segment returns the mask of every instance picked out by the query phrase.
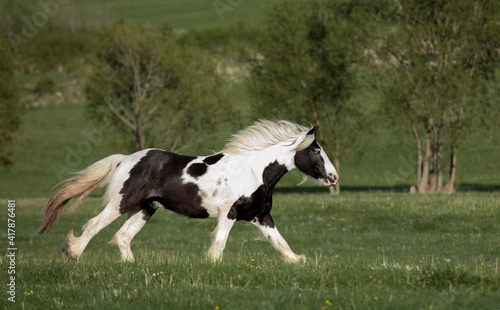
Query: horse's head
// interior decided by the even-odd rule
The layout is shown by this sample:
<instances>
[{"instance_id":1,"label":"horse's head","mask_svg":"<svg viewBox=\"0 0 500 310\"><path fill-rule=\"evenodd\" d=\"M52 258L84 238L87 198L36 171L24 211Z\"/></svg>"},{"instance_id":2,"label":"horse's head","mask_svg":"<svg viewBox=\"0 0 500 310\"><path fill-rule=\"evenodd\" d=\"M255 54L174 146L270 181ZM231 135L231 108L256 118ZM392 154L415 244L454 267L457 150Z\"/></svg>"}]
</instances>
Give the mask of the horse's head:
<instances>
[{"instance_id":1,"label":"horse's head","mask_svg":"<svg viewBox=\"0 0 500 310\"><path fill-rule=\"evenodd\" d=\"M294 159L297 168L304 173L318 180L322 180L326 186L332 186L336 184L338 180L338 175L335 168L324 151L317 142L315 138L318 127L317 125L308 132L306 134L303 141L297 149Z\"/></svg>"}]
</instances>

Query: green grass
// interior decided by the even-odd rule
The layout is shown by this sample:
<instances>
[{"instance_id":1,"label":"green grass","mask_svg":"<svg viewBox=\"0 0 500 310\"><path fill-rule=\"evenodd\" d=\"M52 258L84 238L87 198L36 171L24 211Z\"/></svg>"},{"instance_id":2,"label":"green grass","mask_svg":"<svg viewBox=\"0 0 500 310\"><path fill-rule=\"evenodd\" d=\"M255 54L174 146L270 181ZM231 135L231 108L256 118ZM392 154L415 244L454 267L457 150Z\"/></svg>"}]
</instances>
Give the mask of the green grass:
<instances>
[{"instance_id":1,"label":"green grass","mask_svg":"<svg viewBox=\"0 0 500 310\"><path fill-rule=\"evenodd\" d=\"M28 109L23 116L22 123L17 141L13 146L16 164L8 170L0 169L0 197L49 197L54 186L68 176L65 172L77 171L83 169L94 162L114 153L127 153L126 149L118 144L111 134L96 128L92 122L86 118L84 105L63 103L55 106L51 105ZM407 190L415 181L416 176L412 167L407 168L412 159L412 140L401 144L388 129L376 128L372 136L365 138L360 151L345 157L341 163L340 176L343 189L348 191L371 190ZM464 142L459 152L457 171L457 185L466 189L491 190L498 189L500 182L500 163L495 156L500 150L500 146L492 141L500 139L500 131L489 137L480 137L476 134L471 134ZM241 102L250 104L244 88L241 84L236 84L224 90L233 98L239 98L234 106L244 115L249 113ZM301 174L296 171L285 176L278 186L293 186L300 182ZM220 141L213 141L214 149L223 144L224 140L229 138L232 131L220 134ZM93 140L88 133L95 133L99 139ZM212 150L207 149L202 155L210 154ZM310 186L315 183L309 182L304 186ZM25 80L33 82L35 78Z\"/></svg>"},{"instance_id":2,"label":"green grass","mask_svg":"<svg viewBox=\"0 0 500 310\"><path fill-rule=\"evenodd\" d=\"M160 1L156 0L140 1L93 1L74 1L62 7L63 22L68 23L70 16L76 25L90 27L114 22L121 19L130 21L143 26L160 26L166 24L175 29L201 28L212 27L222 27L235 22L259 22L263 17L263 9L267 1L260 0L256 1L231 1L225 0L213 1L191 0L178 0Z\"/></svg>"},{"instance_id":3,"label":"green grass","mask_svg":"<svg viewBox=\"0 0 500 310\"><path fill-rule=\"evenodd\" d=\"M70 105L64 104L60 106L52 106L28 109L23 116L21 127L18 135L17 142L13 145L15 165L7 170L0 170L0 197L45 197L50 196L51 191L54 186L69 176L67 173L80 170L106 156L117 152L117 148L112 148L112 140L108 139L106 135L85 118L84 105ZM97 133L96 138L91 135Z\"/></svg>"},{"instance_id":4,"label":"green grass","mask_svg":"<svg viewBox=\"0 0 500 310\"><path fill-rule=\"evenodd\" d=\"M166 212L158 212L136 237L131 246L138 260L133 263L120 263L118 247L106 244L125 219L121 218L93 238L79 262L60 260L58 251L69 229L77 230L100 210L98 199L91 199L71 217L62 217L50 234L39 237L33 234L40 223L41 211L45 199L20 199L16 200L17 304L32 309L134 309L138 307L166 309L309 309L493 309L500 305L500 278L498 274L500 217L499 193L462 193L450 196L438 195L425 196L380 193L376 194L346 194L336 197L314 194L275 194L273 214L278 228L295 252L308 257L306 264L288 265L253 226L243 222L236 223L230 235L222 263L212 264L206 260L205 253L210 244L210 234L217 222L192 220ZM7 233L2 229L0 245L6 249ZM2 268L7 268L7 257L2 257ZM2 287L6 286L6 279L1 277Z\"/></svg>"}]
</instances>

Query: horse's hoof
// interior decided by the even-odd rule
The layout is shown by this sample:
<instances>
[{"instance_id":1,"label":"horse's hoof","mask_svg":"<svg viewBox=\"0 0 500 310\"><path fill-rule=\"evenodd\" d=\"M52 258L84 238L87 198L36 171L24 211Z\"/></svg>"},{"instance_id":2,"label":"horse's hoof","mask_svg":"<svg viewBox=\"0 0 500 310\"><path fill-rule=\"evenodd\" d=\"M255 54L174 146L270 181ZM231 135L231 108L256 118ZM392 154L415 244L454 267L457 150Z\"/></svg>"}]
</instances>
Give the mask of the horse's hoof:
<instances>
[{"instance_id":1,"label":"horse's hoof","mask_svg":"<svg viewBox=\"0 0 500 310\"><path fill-rule=\"evenodd\" d=\"M285 258L285 260L286 262L295 264L304 263L306 262L306 258L305 255L296 255L295 257Z\"/></svg>"},{"instance_id":2,"label":"horse's hoof","mask_svg":"<svg viewBox=\"0 0 500 310\"><path fill-rule=\"evenodd\" d=\"M80 256L72 252L71 245L73 243L76 238L74 235L73 231L71 230L67 236L61 248L61 252L68 258L74 261L78 261L79 257Z\"/></svg>"}]
</instances>

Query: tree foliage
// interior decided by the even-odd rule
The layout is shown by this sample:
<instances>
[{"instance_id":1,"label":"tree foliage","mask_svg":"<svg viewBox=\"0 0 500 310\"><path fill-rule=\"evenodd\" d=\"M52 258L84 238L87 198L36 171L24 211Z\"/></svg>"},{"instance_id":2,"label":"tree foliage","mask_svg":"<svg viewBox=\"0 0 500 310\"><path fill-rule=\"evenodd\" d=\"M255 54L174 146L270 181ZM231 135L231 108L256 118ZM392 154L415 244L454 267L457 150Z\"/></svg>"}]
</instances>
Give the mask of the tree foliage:
<instances>
[{"instance_id":1,"label":"tree foliage","mask_svg":"<svg viewBox=\"0 0 500 310\"><path fill-rule=\"evenodd\" d=\"M481 113L488 110L487 92L499 60L500 35L498 26L499 2L491 0L446 1L395 0L400 25L385 38L388 63L392 64L393 78L393 85L386 90L385 103L386 111L404 123L411 131L415 139L418 160L417 167L417 184L416 188L417 192L453 191L458 146L466 128L478 124L477 120ZM451 149L450 177L447 185L443 189L443 150L446 146Z\"/></svg>"},{"instance_id":2,"label":"tree foliage","mask_svg":"<svg viewBox=\"0 0 500 310\"><path fill-rule=\"evenodd\" d=\"M20 123L21 109L19 98L19 87L14 76L13 57L11 52L5 39L0 38L0 67L0 165L6 167L14 164L14 160L12 156L12 150L8 148L13 143L15 135Z\"/></svg>"},{"instance_id":3,"label":"tree foliage","mask_svg":"<svg viewBox=\"0 0 500 310\"><path fill-rule=\"evenodd\" d=\"M254 113L259 116L287 118L304 124L311 123L321 126L318 138L325 148L333 151L329 154L333 159L335 167L339 170L341 150L352 143L354 130L364 122L359 107L349 100L354 87L353 78L353 69L362 51L362 45L366 37L364 28L356 26L363 12L362 8L351 3L337 3L282 1L269 7L259 47L259 56L254 60L250 85L250 91L259 101Z\"/></svg>"},{"instance_id":4,"label":"tree foliage","mask_svg":"<svg viewBox=\"0 0 500 310\"><path fill-rule=\"evenodd\" d=\"M136 150L158 145L171 150L181 151L192 144L202 142L214 128L220 120L226 117L229 110L227 103L221 92L221 78L215 73L215 64L200 50L193 48L180 48L171 32L167 30L150 30L140 29L125 23L119 23L103 31L100 49L94 66L87 83L86 92L89 103L89 114L94 121L110 125L117 133L124 134Z\"/></svg>"}]
</instances>

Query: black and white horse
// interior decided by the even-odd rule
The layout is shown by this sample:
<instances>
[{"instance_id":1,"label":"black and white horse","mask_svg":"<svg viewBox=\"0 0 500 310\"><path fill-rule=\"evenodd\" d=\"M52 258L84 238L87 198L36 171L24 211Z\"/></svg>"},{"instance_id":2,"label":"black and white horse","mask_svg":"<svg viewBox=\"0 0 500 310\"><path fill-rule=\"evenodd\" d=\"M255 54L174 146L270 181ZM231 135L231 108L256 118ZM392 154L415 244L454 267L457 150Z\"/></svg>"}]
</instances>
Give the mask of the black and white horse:
<instances>
[{"instance_id":1,"label":"black and white horse","mask_svg":"<svg viewBox=\"0 0 500 310\"><path fill-rule=\"evenodd\" d=\"M305 261L305 257L294 253L278 231L270 214L274 187L284 174L295 168L329 186L335 185L338 179L337 172L325 153L315 139L318 126L311 129L285 121L260 121L234 135L222 152L209 156L188 156L156 149L146 149L127 156L118 154L104 158L79 173L54 193L47 204L43 221L38 233L47 232L54 226L64 207L69 201L79 195L73 210L77 209L83 201L94 189L108 185L105 197L106 205L103 211L84 225L82 235L76 238L71 230L61 249L71 259L78 259L93 236L120 216L127 213L129 218L110 241L119 245L123 261L134 260L130 247L132 239L142 228L159 207L193 218L217 218L218 222L208 256L215 261L220 260L231 228L236 221L244 220L256 225L269 241L283 256L286 261L293 262Z\"/></svg>"}]
</instances>

